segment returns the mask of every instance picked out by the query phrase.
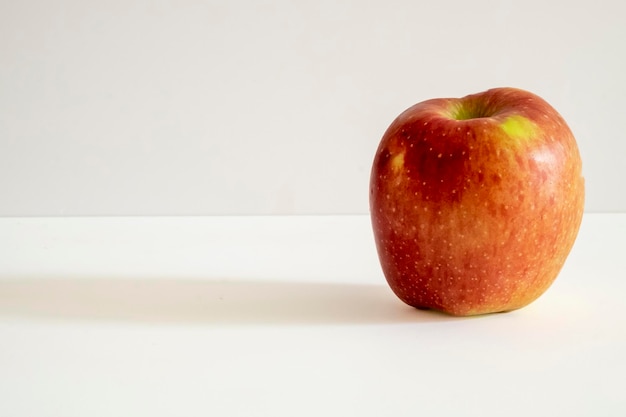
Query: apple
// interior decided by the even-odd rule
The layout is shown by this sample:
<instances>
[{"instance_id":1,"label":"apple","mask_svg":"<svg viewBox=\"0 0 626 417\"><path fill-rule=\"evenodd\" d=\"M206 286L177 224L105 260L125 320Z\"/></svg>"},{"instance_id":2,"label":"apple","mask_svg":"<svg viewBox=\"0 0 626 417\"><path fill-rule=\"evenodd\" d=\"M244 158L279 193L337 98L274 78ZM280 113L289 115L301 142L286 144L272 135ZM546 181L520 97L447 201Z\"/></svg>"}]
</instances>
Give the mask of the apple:
<instances>
[{"instance_id":1,"label":"apple","mask_svg":"<svg viewBox=\"0 0 626 417\"><path fill-rule=\"evenodd\" d=\"M373 162L370 181L370 212L376 246L384 275L393 292L404 302L419 309L435 309L458 317L514 310L527 305L544 293L557 277L575 241L582 219L584 204L584 182L581 159L575 138L562 116L549 104L537 95L516 88L497 88L460 98L431 99L414 105L399 115L384 133Z\"/></svg>"}]
</instances>

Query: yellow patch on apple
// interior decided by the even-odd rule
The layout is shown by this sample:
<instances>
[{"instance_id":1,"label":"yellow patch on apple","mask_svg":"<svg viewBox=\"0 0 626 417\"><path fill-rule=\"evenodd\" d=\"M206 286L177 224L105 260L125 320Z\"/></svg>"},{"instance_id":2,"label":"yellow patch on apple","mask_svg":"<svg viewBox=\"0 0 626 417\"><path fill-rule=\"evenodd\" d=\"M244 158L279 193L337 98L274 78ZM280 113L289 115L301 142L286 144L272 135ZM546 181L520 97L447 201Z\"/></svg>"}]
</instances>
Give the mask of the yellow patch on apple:
<instances>
[{"instance_id":1,"label":"yellow patch on apple","mask_svg":"<svg viewBox=\"0 0 626 417\"><path fill-rule=\"evenodd\" d=\"M522 116L518 115L514 115L506 118L504 122L500 126L501 128L508 137L518 140L526 139L534 137L537 134L538 130L537 126L530 120Z\"/></svg>"},{"instance_id":2,"label":"yellow patch on apple","mask_svg":"<svg viewBox=\"0 0 626 417\"><path fill-rule=\"evenodd\" d=\"M403 152L396 155L392 158L391 165L393 172L396 173L402 170L404 166L404 154Z\"/></svg>"}]
</instances>

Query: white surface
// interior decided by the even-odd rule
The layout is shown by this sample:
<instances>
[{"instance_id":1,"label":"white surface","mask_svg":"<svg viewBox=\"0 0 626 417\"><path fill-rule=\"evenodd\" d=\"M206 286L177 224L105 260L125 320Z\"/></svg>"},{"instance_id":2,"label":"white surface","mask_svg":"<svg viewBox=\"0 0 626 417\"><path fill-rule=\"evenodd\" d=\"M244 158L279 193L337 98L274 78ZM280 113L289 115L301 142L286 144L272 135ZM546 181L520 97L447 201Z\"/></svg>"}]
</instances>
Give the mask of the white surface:
<instances>
[{"instance_id":1,"label":"white surface","mask_svg":"<svg viewBox=\"0 0 626 417\"><path fill-rule=\"evenodd\" d=\"M462 320L412 309L399 302L387 287L378 266L367 216L323 217L104 218L0 219L0 416L167 416L171 415L270 416L554 416L625 415L626 317L623 306L626 234L626 214L586 214L575 248L555 285L535 303L515 312Z\"/></svg>"},{"instance_id":2,"label":"white surface","mask_svg":"<svg viewBox=\"0 0 626 417\"><path fill-rule=\"evenodd\" d=\"M433 97L459 96L505 85L532 90L553 104L569 122L580 144L587 181L587 212L626 211L626 193L620 191L626 174L622 119L626 93L625 2L614 0L546 1L542 0L346 1L215 1L185 0L174 2L134 0L86 1L0 1L0 216L73 215L366 214L369 169L380 137L394 118L413 103Z\"/></svg>"}]
</instances>

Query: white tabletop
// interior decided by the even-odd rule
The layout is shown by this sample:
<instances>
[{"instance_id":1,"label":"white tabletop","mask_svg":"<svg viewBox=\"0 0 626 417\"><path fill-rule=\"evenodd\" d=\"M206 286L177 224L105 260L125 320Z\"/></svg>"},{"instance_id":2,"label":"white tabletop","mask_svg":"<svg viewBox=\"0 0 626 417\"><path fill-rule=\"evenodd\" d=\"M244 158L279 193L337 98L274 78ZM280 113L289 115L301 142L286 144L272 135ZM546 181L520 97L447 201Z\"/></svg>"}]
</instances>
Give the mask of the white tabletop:
<instances>
[{"instance_id":1,"label":"white tabletop","mask_svg":"<svg viewBox=\"0 0 626 417\"><path fill-rule=\"evenodd\" d=\"M0 416L353 416L626 416L626 214L587 214L574 250L554 285L536 303L515 312L462 319L413 309L398 301L387 286L378 265L368 216L278 217L98 218L0 218Z\"/></svg>"}]
</instances>

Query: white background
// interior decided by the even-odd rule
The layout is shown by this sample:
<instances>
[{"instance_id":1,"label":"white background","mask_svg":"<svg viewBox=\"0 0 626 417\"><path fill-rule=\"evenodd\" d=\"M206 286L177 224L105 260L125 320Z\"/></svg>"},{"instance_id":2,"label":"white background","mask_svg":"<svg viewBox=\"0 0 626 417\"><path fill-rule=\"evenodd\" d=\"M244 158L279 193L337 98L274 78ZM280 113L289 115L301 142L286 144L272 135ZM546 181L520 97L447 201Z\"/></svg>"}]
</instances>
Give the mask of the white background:
<instances>
[{"instance_id":1,"label":"white background","mask_svg":"<svg viewBox=\"0 0 626 417\"><path fill-rule=\"evenodd\" d=\"M369 169L379 138L396 115L417 101L439 96L459 96L503 85L525 88L542 96L561 112L577 136L583 157L587 188L587 212L626 211L626 195L620 181L626 176L623 99L626 95L625 3L618 1L477 0L473 1L238 1L148 1L136 0L86 1L4 0L0 2L0 216L63 215L162 215L367 213Z\"/></svg>"}]
</instances>

